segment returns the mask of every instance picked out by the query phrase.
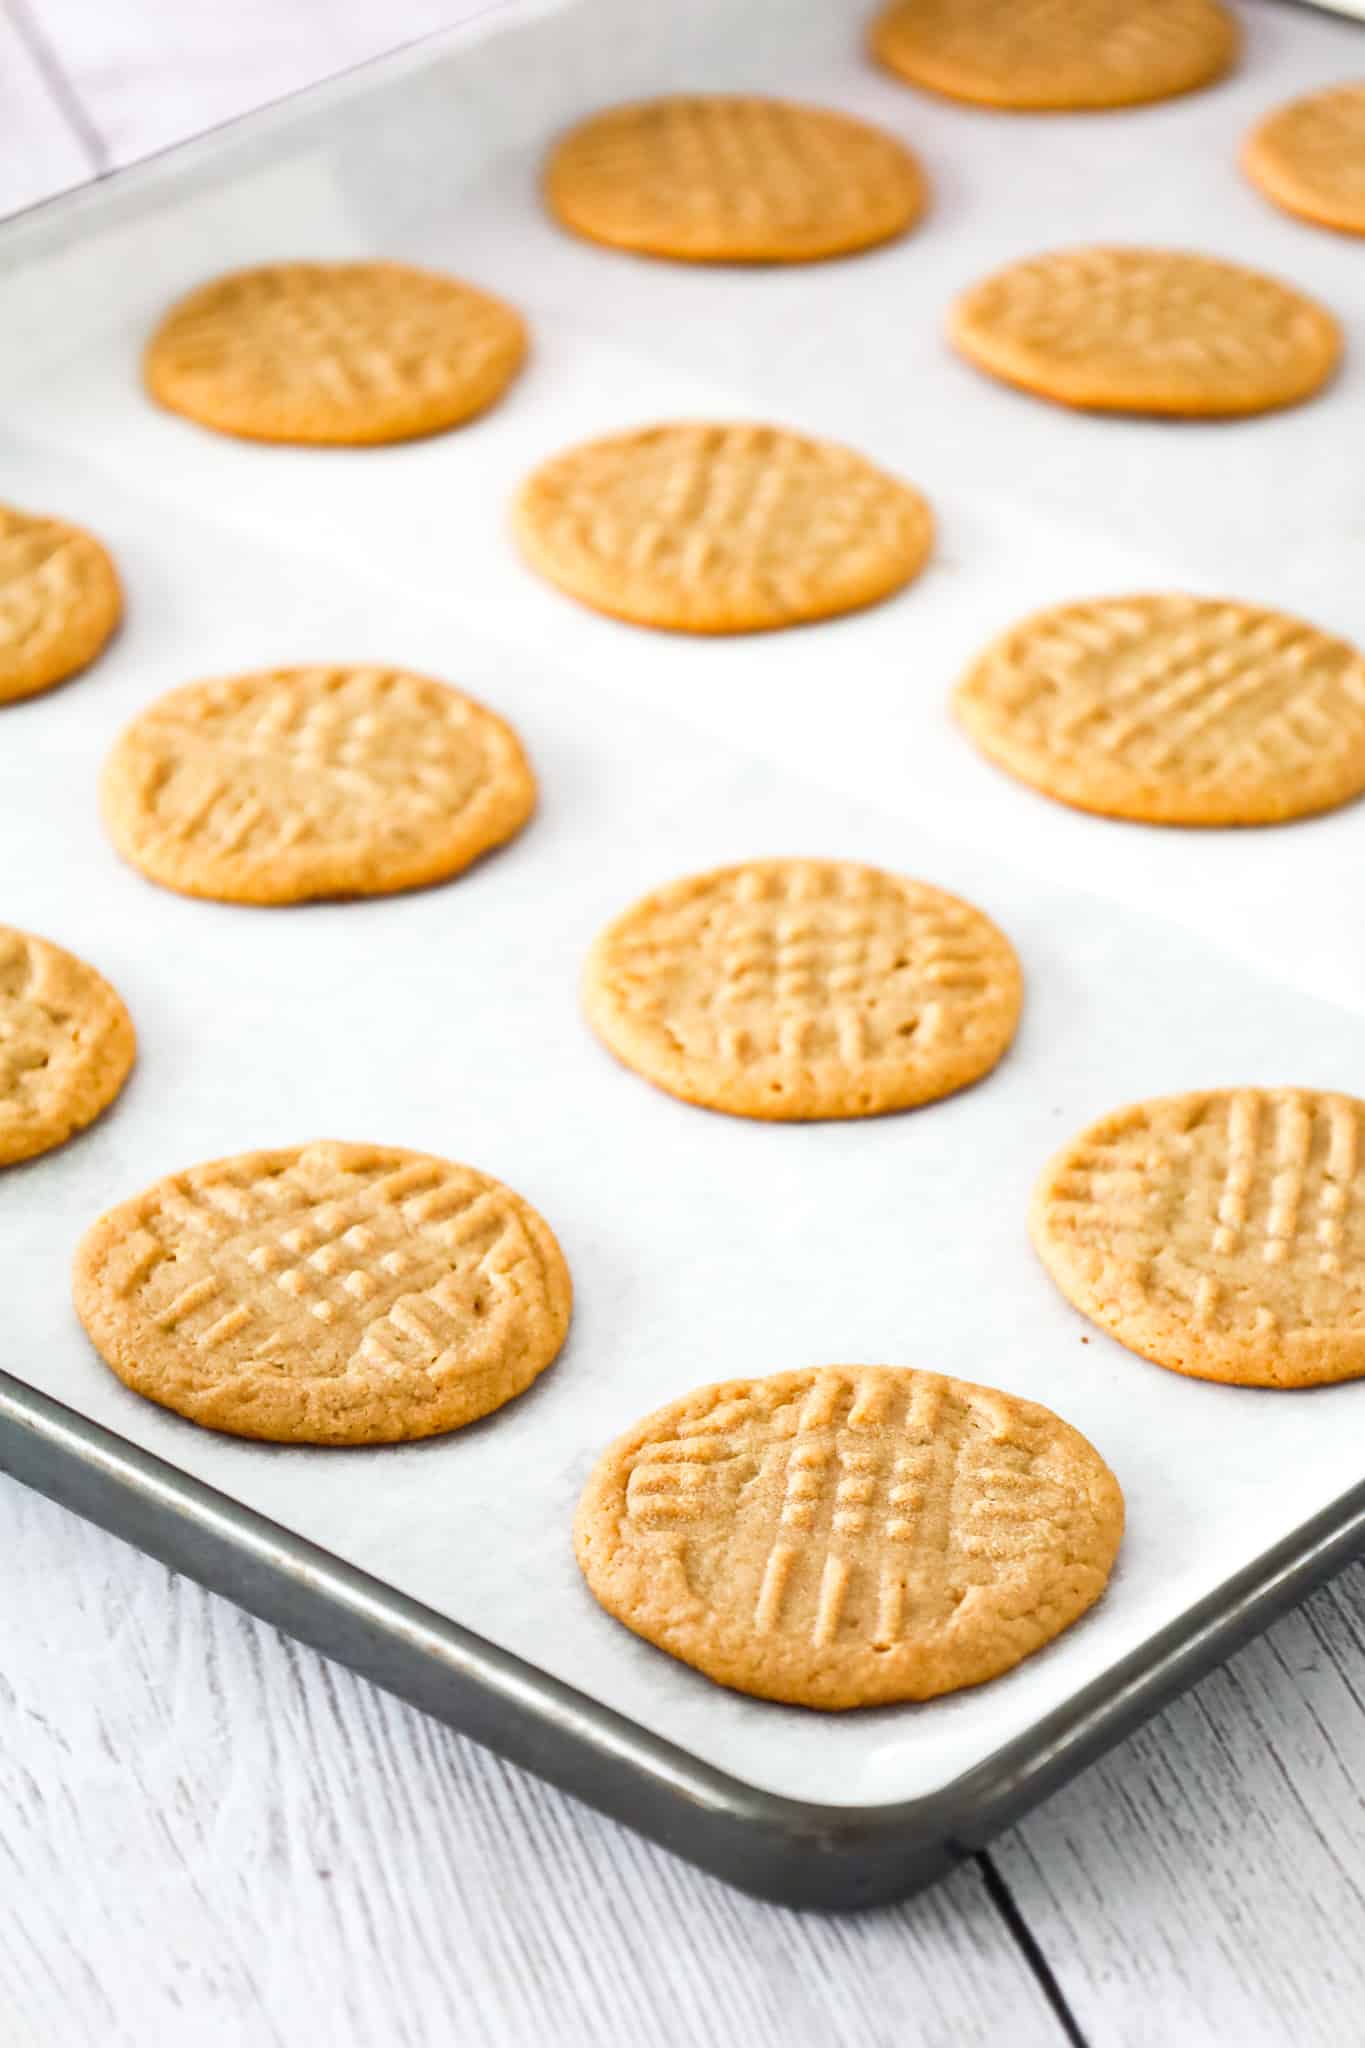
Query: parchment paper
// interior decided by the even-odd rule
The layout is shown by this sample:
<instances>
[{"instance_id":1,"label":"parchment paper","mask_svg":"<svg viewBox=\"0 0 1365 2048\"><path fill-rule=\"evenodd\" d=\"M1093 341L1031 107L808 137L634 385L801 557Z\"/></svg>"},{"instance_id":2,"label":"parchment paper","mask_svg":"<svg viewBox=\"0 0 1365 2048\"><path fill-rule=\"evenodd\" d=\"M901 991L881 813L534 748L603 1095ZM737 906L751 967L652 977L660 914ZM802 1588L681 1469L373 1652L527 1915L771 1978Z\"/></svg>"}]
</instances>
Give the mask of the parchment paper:
<instances>
[{"instance_id":1,"label":"parchment paper","mask_svg":"<svg viewBox=\"0 0 1365 2048\"><path fill-rule=\"evenodd\" d=\"M1358 1480L1365 1387L1283 1398L1187 1383L1123 1352L1064 1307L1027 1249L1022 1212L1037 1168L1078 1124L1119 1101L1187 1086L1284 1081L1365 1092L1358 810L1284 831L1194 835L1126 829L1053 808L979 763L943 710L954 672L988 631L1051 597L1172 582L1278 600L1365 638L1358 370L1302 414L1215 430L1074 419L983 383L946 357L936 327L952 286L1013 252L1087 235L1195 241L1297 276L1349 317L1365 298L1357 250L1279 219L1238 186L1227 153L1258 107L1361 65L1365 41L1345 26L1254 8L1244 75L1220 91L1139 115L1011 122L929 103L859 68L841 6L643 10L609 1L537 13L402 63L233 142L154 169L8 237L3 495L86 520L114 546L129 586L128 628L90 676L4 714L0 740L1 915L85 952L121 987L140 1027L142 1062L117 1110L81 1141L0 1179L3 1364L65 1401L729 1770L795 1797L879 1802L937 1788L1022 1730ZM628 1636L583 1591L567 1543L572 1505L596 1450L640 1413L703 1380L832 1360L922 1364L1041 1398L1092 1437L1124 1482L1131 1525L1113 1590L1093 1616L1005 1681L930 1707L825 1719L729 1696ZM522 1402L455 1438L396 1450L336 1453L251 1446L205 1433L128 1395L91 1354L67 1303L70 1249L92 1216L161 1173L224 1152L324 1135L393 1140L466 1158L518 1186L560 1233L579 1288L574 1331L560 1362ZM597 924L647 885L694 868L776 850L862 857L936 881L983 904L1015 939L1029 979L1024 1029L1000 1073L971 1093L905 1118L805 1128L760 1127L684 1108L613 1065L577 1017L578 965ZM152 695L191 677L287 660L403 661L471 688L518 724L542 778L543 808L521 841L451 887L390 901L265 913L183 901L123 870L100 834L93 781L115 731ZM701 646L597 620L534 582L505 539L504 500L536 458L600 426L705 412L780 417L850 438L928 490L943 524L938 561L918 586L874 614L803 632ZM167 293L216 267L261 256L374 250L443 262L518 299L535 324L536 361L504 406L461 434L397 450L343 455L235 446L154 411L137 390L136 347ZM791 275L684 274L561 239L538 218L532 172L540 137L587 105L660 83L751 83L866 110L908 135L936 177L937 210L919 235L884 254Z\"/></svg>"}]
</instances>

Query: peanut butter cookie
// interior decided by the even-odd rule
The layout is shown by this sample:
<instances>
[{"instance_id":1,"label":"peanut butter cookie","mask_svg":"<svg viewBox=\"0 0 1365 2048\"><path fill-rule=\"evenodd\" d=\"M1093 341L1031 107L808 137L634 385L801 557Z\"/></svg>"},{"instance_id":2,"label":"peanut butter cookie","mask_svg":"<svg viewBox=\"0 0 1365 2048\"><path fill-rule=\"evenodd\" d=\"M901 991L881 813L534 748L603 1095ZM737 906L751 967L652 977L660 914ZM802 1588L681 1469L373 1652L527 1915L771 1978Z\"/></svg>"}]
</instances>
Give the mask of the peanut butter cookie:
<instances>
[{"instance_id":1,"label":"peanut butter cookie","mask_svg":"<svg viewBox=\"0 0 1365 2048\"><path fill-rule=\"evenodd\" d=\"M1237 53L1240 36L1233 16L1216 0L894 0L874 22L870 46L881 63L908 82L957 99L1005 109L1079 111L1120 107L1163 99L1204 86L1226 73Z\"/></svg>"},{"instance_id":2,"label":"peanut butter cookie","mask_svg":"<svg viewBox=\"0 0 1365 2048\"><path fill-rule=\"evenodd\" d=\"M91 534L64 521L0 506L0 704L40 693L85 668L100 653L116 629L122 614L122 597L117 573L108 552Z\"/></svg>"},{"instance_id":3,"label":"peanut butter cookie","mask_svg":"<svg viewBox=\"0 0 1365 2048\"><path fill-rule=\"evenodd\" d=\"M499 299L454 279L394 262L276 264L217 277L192 292L168 312L145 351L144 372L149 393L164 406L225 434L264 441L346 445L382 443L429 435L461 424L494 403L519 368L526 352L526 330L520 315Z\"/></svg>"},{"instance_id":4,"label":"peanut butter cookie","mask_svg":"<svg viewBox=\"0 0 1365 2048\"><path fill-rule=\"evenodd\" d=\"M1122 1494L1113 1475L1087 1440L1043 1406L988 1388L912 1369L824 1367L704 1387L638 1423L603 1454L583 1493L573 1528L578 1562L597 1601L632 1631L721 1684L768 1699L830 1710L926 1699L995 1677L1048 1643L1101 1597L1124 1527Z\"/></svg>"},{"instance_id":5,"label":"peanut butter cookie","mask_svg":"<svg viewBox=\"0 0 1365 2048\"><path fill-rule=\"evenodd\" d=\"M98 1117L118 1095L134 1062L136 1042L133 1024L119 995L90 965L49 941L8 927L0 927L0 1166L28 1159L54 1148Z\"/></svg>"},{"instance_id":6,"label":"peanut butter cookie","mask_svg":"<svg viewBox=\"0 0 1365 2048\"><path fill-rule=\"evenodd\" d=\"M846 448L779 428L752 424L711 425L683 423L627 432L573 448L541 466L521 489L514 511L515 532L528 561L547 579L591 607L635 623L703 635L775 630L872 605L911 581L928 557L933 519L921 494Z\"/></svg>"},{"instance_id":7,"label":"peanut butter cookie","mask_svg":"<svg viewBox=\"0 0 1365 2048\"><path fill-rule=\"evenodd\" d=\"M545 187L549 207L566 226L592 240L644 254L699 263L799 263L850 253L898 236L914 223L925 206L925 181L915 158L898 140L869 124L838 112L755 96L709 94L673 96L606 109L578 125L557 143L546 166Z\"/></svg>"},{"instance_id":8,"label":"peanut butter cookie","mask_svg":"<svg viewBox=\"0 0 1365 2048\"><path fill-rule=\"evenodd\" d=\"M1032 1198L1031 1231L1039 1255L1066 1299L1133 1351L1178 1373L1245 1386L1301 1388L1365 1375L1365 1104L1349 1096L1308 1090L1247 1088L1206 1091L1142 1102L1103 1117L1066 1145L1046 1169Z\"/></svg>"},{"instance_id":9,"label":"peanut butter cookie","mask_svg":"<svg viewBox=\"0 0 1365 2048\"><path fill-rule=\"evenodd\" d=\"M585 978L585 1010L596 1033L623 1063L682 1100L750 1118L782 1121L851 1118L904 1109L945 1096L979 1079L998 1063L1014 1036L1023 998L1020 969L1010 942L982 912L936 888L851 862L781 859L742 864L673 883L643 898L602 932L591 951Z\"/></svg>"},{"instance_id":10,"label":"peanut butter cookie","mask_svg":"<svg viewBox=\"0 0 1365 2048\"><path fill-rule=\"evenodd\" d=\"M955 692L956 714L983 752L1005 769L1050 795L1085 810L1146 822L1209 826L1271 823L1318 812L1353 799L1365 789L1365 656L1351 645L1287 615L1238 602L1168 593L1092 600L1055 607L1025 620L1000 637L974 664Z\"/></svg>"},{"instance_id":11,"label":"peanut butter cookie","mask_svg":"<svg viewBox=\"0 0 1365 2048\"><path fill-rule=\"evenodd\" d=\"M318 898L384 894L447 879L520 830L535 805L535 781L515 734L497 715L444 684L401 670L357 666L269 671L185 686L152 703L124 733L106 763L100 791L106 826L120 853L151 879L186 894L242 903L281 905Z\"/></svg>"},{"instance_id":12,"label":"peanut butter cookie","mask_svg":"<svg viewBox=\"0 0 1365 2048\"><path fill-rule=\"evenodd\" d=\"M567 1333L572 1299L568 1271L552 1232L532 1207L510 1189L472 1168L395 1147L321 1142L211 1162L169 1177L104 1215L86 1235L75 1258L76 1309L101 1356L132 1390L199 1423L232 1434L288 1443L347 1445L405 1441L458 1429L519 1395L556 1357Z\"/></svg>"},{"instance_id":13,"label":"peanut butter cookie","mask_svg":"<svg viewBox=\"0 0 1365 2048\"><path fill-rule=\"evenodd\" d=\"M1127 247L1091 247L1057 251L1013 264L965 292L952 307L948 331L957 348L977 367L1046 399L1080 409L1192 417L1246 416L1295 404L1316 394L1334 374L1341 352L1341 332L1333 316L1310 298L1273 278L1228 262L1184 251Z\"/></svg>"},{"instance_id":14,"label":"peanut butter cookie","mask_svg":"<svg viewBox=\"0 0 1365 2048\"><path fill-rule=\"evenodd\" d=\"M1365 236L1365 80L1312 93L1272 112L1251 132L1243 152L1243 166L1254 183L1276 204L1297 216L1344 233Z\"/></svg>"}]
</instances>

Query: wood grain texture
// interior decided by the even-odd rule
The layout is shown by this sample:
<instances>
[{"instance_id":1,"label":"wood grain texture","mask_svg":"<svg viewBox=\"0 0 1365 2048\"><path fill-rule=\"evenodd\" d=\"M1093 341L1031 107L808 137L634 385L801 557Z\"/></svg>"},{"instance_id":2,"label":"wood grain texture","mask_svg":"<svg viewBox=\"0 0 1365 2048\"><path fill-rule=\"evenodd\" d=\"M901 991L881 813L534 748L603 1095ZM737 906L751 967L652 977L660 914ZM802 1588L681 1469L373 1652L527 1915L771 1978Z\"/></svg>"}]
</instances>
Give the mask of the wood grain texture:
<instances>
[{"instance_id":1,"label":"wood grain texture","mask_svg":"<svg viewBox=\"0 0 1365 2048\"><path fill-rule=\"evenodd\" d=\"M1087 2039L1110 2048L1285 2048L1342 2048L1361 2039L1365 1972L1357 1933L1365 1919L1365 1566L1355 1566L1064 1791L996 1846L995 1856Z\"/></svg>"},{"instance_id":2,"label":"wood grain texture","mask_svg":"<svg viewBox=\"0 0 1365 2048\"><path fill-rule=\"evenodd\" d=\"M292 2048L307 2040L353 2048L444 2048L448 2045L671 2048L712 2040L772 2048L959 2048L998 2042L1007 2016L1010 2048L1058 2048L1064 2037L972 1865L910 1904L850 1919L803 1916L742 1897L505 1764L13 1482L0 1479L0 1545L7 1560L6 1648L0 1690L0 2033L8 2048L121 2048L170 2041L200 2048Z\"/></svg>"}]
</instances>

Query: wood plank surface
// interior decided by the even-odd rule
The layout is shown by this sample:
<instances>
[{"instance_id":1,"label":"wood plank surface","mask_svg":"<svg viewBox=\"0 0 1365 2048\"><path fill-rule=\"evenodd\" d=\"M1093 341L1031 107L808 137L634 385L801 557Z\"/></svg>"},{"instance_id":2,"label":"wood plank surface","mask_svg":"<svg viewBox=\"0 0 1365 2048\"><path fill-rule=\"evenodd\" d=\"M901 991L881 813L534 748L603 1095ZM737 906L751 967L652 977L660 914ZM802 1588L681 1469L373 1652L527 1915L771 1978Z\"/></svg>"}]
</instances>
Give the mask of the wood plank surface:
<instances>
[{"instance_id":1,"label":"wood plank surface","mask_svg":"<svg viewBox=\"0 0 1365 2048\"><path fill-rule=\"evenodd\" d=\"M1059 2048L1066 2038L973 1865L909 1904L852 1918L800 1915L743 1897L506 1765L50 1503L0 1479L0 1552L6 1559L5 1645L0 1686L0 2040L14 2048L296 2048L307 2042L334 2048L680 2048L691 2043L776 2048Z\"/></svg>"},{"instance_id":2,"label":"wood plank surface","mask_svg":"<svg viewBox=\"0 0 1365 2048\"><path fill-rule=\"evenodd\" d=\"M1356 1565L1032 1816L993 1852L1087 2039L1119 2048L1351 2048L1365 2037L1365 1566Z\"/></svg>"}]
</instances>

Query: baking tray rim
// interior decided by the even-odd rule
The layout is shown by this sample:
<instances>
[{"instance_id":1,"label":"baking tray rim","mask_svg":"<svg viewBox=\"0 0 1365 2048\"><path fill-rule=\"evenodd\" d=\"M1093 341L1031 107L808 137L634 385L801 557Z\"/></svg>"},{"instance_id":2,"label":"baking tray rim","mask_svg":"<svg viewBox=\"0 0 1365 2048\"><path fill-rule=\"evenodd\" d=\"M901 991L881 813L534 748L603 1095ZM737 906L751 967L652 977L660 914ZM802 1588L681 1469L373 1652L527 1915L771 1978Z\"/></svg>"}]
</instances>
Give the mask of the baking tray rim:
<instances>
[{"instance_id":1,"label":"baking tray rim","mask_svg":"<svg viewBox=\"0 0 1365 2048\"><path fill-rule=\"evenodd\" d=\"M530 1663L7 1373L0 1370L0 1470L50 1497L514 1762L740 1888L785 1905L841 1910L890 1903L943 1874L1116 1743L1357 1554L1365 1542L1365 1481L1351 1489L1022 1734L936 1792L881 1805L845 1806L797 1800L730 1775Z\"/></svg>"}]
</instances>

